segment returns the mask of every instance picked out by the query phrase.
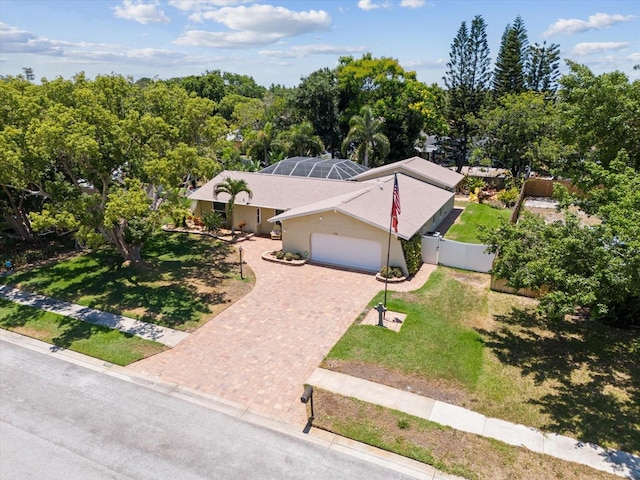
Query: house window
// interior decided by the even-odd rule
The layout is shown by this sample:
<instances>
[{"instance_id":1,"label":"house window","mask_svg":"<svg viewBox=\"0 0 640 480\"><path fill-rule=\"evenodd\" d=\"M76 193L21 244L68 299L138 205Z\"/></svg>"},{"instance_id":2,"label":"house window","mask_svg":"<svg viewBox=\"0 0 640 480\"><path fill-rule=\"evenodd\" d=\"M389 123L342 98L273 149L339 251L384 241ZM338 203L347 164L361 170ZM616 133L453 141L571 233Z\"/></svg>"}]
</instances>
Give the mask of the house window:
<instances>
[{"instance_id":1,"label":"house window","mask_svg":"<svg viewBox=\"0 0 640 480\"><path fill-rule=\"evenodd\" d=\"M213 202L213 211L217 213L218 213L223 220L226 220L227 217L226 212L226 204L221 202Z\"/></svg>"},{"instance_id":2,"label":"house window","mask_svg":"<svg viewBox=\"0 0 640 480\"><path fill-rule=\"evenodd\" d=\"M256 216L257 221L257 225L260 225L261 223L261 210L262 209L258 208L256 210L257 218Z\"/></svg>"}]
</instances>

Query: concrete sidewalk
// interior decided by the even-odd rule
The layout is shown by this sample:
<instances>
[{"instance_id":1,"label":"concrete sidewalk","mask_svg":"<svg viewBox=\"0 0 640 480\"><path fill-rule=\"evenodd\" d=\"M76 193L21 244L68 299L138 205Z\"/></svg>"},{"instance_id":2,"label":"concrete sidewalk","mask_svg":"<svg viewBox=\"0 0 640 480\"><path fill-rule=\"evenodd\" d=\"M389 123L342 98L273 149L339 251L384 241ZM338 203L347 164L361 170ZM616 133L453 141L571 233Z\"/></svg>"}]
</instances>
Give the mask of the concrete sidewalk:
<instances>
[{"instance_id":1,"label":"concrete sidewalk","mask_svg":"<svg viewBox=\"0 0 640 480\"><path fill-rule=\"evenodd\" d=\"M28 292L6 286L0 286L0 297L16 303L33 307L90 323L114 329L146 339L158 342L168 346L173 347L188 337L188 333L179 331L137 320L127 317L102 311Z\"/></svg>"},{"instance_id":2,"label":"concrete sidewalk","mask_svg":"<svg viewBox=\"0 0 640 480\"><path fill-rule=\"evenodd\" d=\"M525 447L530 450L573 462L629 479L640 479L640 457L622 451L606 450L594 444L581 442L571 438L555 434L544 434L536 429L485 416L469 410L419 395L329 370L317 368L306 383L325 390L393 409L463 431L499 440L512 445Z\"/></svg>"}]
</instances>

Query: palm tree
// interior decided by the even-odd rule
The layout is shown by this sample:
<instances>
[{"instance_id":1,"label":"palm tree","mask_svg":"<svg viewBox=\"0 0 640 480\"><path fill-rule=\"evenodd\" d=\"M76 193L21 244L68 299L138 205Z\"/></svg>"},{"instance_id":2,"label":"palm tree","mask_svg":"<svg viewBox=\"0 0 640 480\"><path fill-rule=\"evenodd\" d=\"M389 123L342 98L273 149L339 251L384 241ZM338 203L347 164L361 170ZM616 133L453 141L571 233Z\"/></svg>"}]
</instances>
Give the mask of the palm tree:
<instances>
[{"instance_id":1,"label":"palm tree","mask_svg":"<svg viewBox=\"0 0 640 480\"><path fill-rule=\"evenodd\" d=\"M324 149L324 145L319 136L314 134L313 125L308 121L304 121L298 125L294 125L280 135L279 141L286 146L289 154L297 154L301 156L314 156L320 154Z\"/></svg>"},{"instance_id":2,"label":"palm tree","mask_svg":"<svg viewBox=\"0 0 640 480\"><path fill-rule=\"evenodd\" d=\"M365 106L360 109L360 115L354 115L350 120L349 125L350 129L342 145L343 156L352 144L357 145L355 152L358 160L360 160L365 167L369 166L369 158L374 165L376 157L380 157L383 162L390 150L390 141L382 131L384 123L381 119L374 118L370 107Z\"/></svg>"},{"instance_id":3,"label":"palm tree","mask_svg":"<svg viewBox=\"0 0 640 480\"><path fill-rule=\"evenodd\" d=\"M253 158L258 157L262 157L261 160L264 167L268 166L270 163L270 158L272 145L275 141L273 134L274 125L270 122L266 122L262 130L256 130L252 131L247 135L247 139L245 141L245 146L246 150Z\"/></svg>"},{"instance_id":4,"label":"palm tree","mask_svg":"<svg viewBox=\"0 0 640 480\"><path fill-rule=\"evenodd\" d=\"M224 193L228 194L230 197L227 203L227 209L231 225L232 236L235 236L233 215L236 196L242 192L244 192L248 194L249 199L252 199L253 193L249 188L245 180L241 179L234 179L228 176L223 182L219 183L214 186L214 199L217 199L219 194Z\"/></svg>"}]
</instances>

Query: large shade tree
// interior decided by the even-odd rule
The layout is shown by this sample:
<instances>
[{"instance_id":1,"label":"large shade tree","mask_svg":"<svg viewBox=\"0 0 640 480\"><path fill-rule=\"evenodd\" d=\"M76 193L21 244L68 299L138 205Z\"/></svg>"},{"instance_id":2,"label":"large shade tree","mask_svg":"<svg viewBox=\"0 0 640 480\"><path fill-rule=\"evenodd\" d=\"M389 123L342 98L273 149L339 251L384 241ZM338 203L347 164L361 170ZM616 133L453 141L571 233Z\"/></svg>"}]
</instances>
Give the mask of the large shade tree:
<instances>
[{"instance_id":1,"label":"large shade tree","mask_svg":"<svg viewBox=\"0 0 640 480\"><path fill-rule=\"evenodd\" d=\"M375 116L385 118L383 132L390 141L390 151L388 163L415 155L417 143L421 140L421 133L433 134L440 133L444 124L440 104L440 89L436 86L427 87L416 79L416 72L404 70L396 59L388 58L374 59L371 54L366 54L361 58L341 57L336 72L338 83L341 137L345 138L350 128L349 123L352 117L359 114L362 107L366 105L370 106Z\"/></svg>"},{"instance_id":2,"label":"large shade tree","mask_svg":"<svg viewBox=\"0 0 640 480\"><path fill-rule=\"evenodd\" d=\"M489 246L489 250L498 254L492 272L499 277L506 278L511 287L536 289L542 293L541 310L552 318L559 318L583 308L592 318L621 325L640 325L640 174L626 165L628 158L624 150L611 162L608 169L594 162L588 161L584 164L584 175L579 183L585 194L574 197L564 193L564 207L574 204L601 220L599 225L583 226L575 215L566 210L563 222L546 223L541 217L528 214L516 224L506 223L494 232L485 234L483 239Z\"/></svg>"},{"instance_id":3,"label":"large shade tree","mask_svg":"<svg viewBox=\"0 0 640 480\"><path fill-rule=\"evenodd\" d=\"M574 151L573 155L566 157L564 164L558 166L566 173L581 173L581 164L585 158L595 159L605 166L617 156L617 152L622 148L626 150L630 166L640 172L640 80L630 81L624 73L617 71L594 75L588 67L569 61L570 73L560 79L561 88L559 92L561 119L560 135L566 144L571 146Z\"/></svg>"},{"instance_id":4,"label":"large shade tree","mask_svg":"<svg viewBox=\"0 0 640 480\"><path fill-rule=\"evenodd\" d=\"M556 104L545 101L545 94L532 92L524 92L519 94L507 94L498 99L494 107L482 109L473 123L476 130L478 149L498 167L510 169L513 177L520 177L528 170L548 169L555 164L565 151L555 138L558 125L558 117Z\"/></svg>"},{"instance_id":5,"label":"large shade tree","mask_svg":"<svg viewBox=\"0 0 640 480\"><path fill-rule=\"evenodd\" d=\"M339 150L339 120L337 79L334 71L327 68L313 72L301 81L296 93L296 106L299 110L312 124L316 132L333 157Z\"/></svg>"},{"instance_id":6,"label":"large shade tree","mask_svg":"<svg viewBox=\"0 0 640 480\"><path fill-rule=\"evenodd\" d=\"M210 177L220 168L215 159L221 124L212 117L213 102L189 94L181 87L150 81L137 84L120 76L98 76L93 82L80 73L71 80L58 79L29 87L11 79L0 81L0 94L12 108L1 110L0 150L2 163L0 171L0 203L17 214L7 213L13 220L12 228L23 238L28 239L36 232L72 233L81 244L93 246L106 242L115 246L125 259L134 263L140 261L144 239L159 216L157 194L182 185L192 177Z\"/></svg>"}]
</instances>

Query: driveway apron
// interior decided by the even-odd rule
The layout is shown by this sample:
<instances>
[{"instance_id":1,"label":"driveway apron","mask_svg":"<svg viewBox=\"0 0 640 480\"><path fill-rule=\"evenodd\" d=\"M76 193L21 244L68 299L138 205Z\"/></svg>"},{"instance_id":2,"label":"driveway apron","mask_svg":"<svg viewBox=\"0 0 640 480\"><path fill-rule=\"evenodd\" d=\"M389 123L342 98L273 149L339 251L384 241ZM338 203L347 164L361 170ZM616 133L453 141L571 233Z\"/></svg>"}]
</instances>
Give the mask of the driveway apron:
<instances>
[{"instance_id":1,"label":"driveway apron","mask_svg":"<svg viewBox=\"0 0 640 480\"><path fill-rule=\"evenodd\" d=\"M255 237L242 243L243 257L256 274L256 285L250 293L213 318L174 348L131 365L130 369L168 382L195 389L203 393L238 403L256 412L291 423L304 423L306 419L306 407L300 401L304 383L348 327L364 309L373 296L384 287L373 275L309 265L298 267L268 262L260 258L264 252L278 248L281 242Z\"/></svg>"}]
</instances>

